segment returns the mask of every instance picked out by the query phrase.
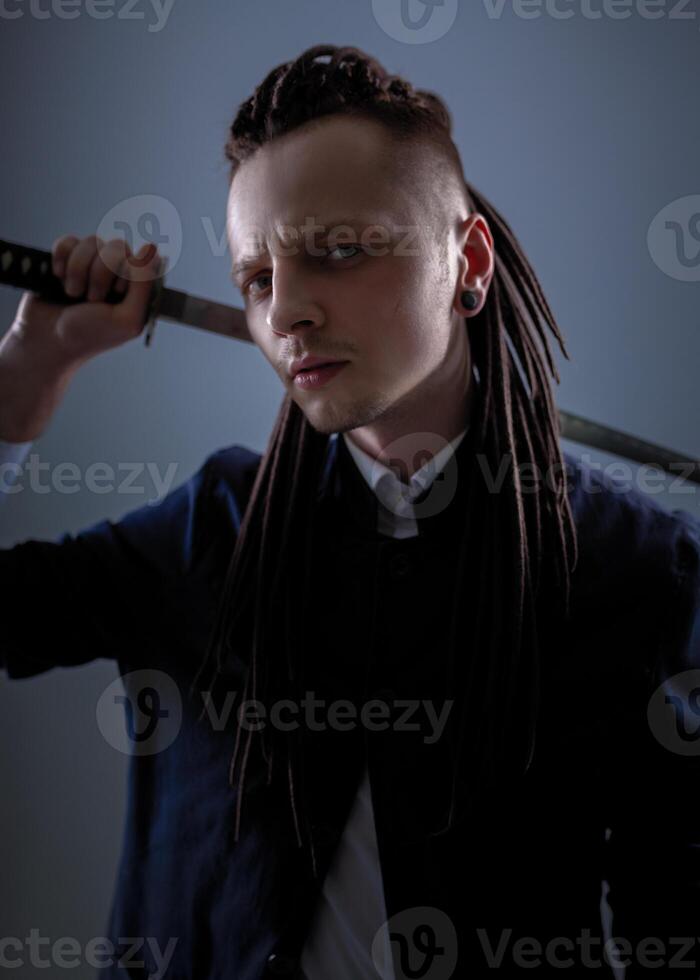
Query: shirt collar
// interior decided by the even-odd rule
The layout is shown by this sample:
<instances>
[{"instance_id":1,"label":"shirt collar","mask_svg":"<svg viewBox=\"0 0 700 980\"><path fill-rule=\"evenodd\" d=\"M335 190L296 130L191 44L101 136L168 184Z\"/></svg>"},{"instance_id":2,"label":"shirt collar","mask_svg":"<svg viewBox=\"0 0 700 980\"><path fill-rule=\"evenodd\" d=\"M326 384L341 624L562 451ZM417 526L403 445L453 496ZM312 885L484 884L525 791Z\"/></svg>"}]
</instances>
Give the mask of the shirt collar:
<instances>
[{"instance_id":1,"label":"shirt collar","mask_svg":"<svg viewBox=\"0 0 700 980\"><path fill-rule=\"evenodd\" d=\"M317 489L317 500L325 513L327 507L331 515L338 504L343 515L360 534L374 539L378 536L406 537L418 534L424 538L439 535L460 508L455 499L466 493L473 452L473 422L428 462L427 471L419 477L417 471L412 487L402 483L391 470L383 473L377 466L376 491L372 487L372 470L376 461L364 452L364 471L359 460L363 458L360 450L357 460L349 447L349 440L339 438L341 433L331 433ZM445 500L433 499L432 477L441 477L441 486L435 492L445 494ZM426 487L416 495L422 476ZM421 508L420 519L416 522L416 506ZM332 516L331 527L336 526ZM430 505L426 511L422 504Z\"/></svg>"},{"instance_id":2,"label":"shirt collar","mask_svg":"<svg viewBox=\"0 0 700 980\"><path fill-rule=\"evenodd\" d=\"M449 442L410 477L408 488L400 481L395 472L360 448L344 433L341 433L345 443L366 482L373 492L378 493L377 488L381 481L384 491L393 494L399 491L404 491L409 498L415 499L431 484L435 477L445 466L467 433L469 425L453 439Z\"/></svg>"}]
</instances>

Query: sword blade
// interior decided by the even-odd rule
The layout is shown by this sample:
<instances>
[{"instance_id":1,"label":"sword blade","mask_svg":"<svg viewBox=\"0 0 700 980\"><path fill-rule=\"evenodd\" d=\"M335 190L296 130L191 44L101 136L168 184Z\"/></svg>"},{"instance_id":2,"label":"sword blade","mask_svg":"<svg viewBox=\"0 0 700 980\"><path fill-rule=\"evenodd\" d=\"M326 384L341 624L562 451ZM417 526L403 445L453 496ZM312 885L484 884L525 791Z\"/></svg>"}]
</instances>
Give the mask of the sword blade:
<instances>
[{"instance_id":1,"label":"sword blade","mask_svg":"<svg viewBox=\"0 0 700 980\"><path fill-rule=\"evenodd\" d=\"M650 465L696 483L700 483L700 463L690 457L655 444L641 440L631 435L564 411L559 410L561 437L637 462Z\"/></svg>"},{"instance_id":2,"label":"sword blade","mask_svg":"<svg viewBox=\"0 0 700 980\"><path fill-rule=\"evenodd\" d=\"M155 320L164 319L194 327L249 343L254 343L248 329L244 310L239 308L219 303L177 289L162 287L155 316Z\"/></svg>"}]
</instances>

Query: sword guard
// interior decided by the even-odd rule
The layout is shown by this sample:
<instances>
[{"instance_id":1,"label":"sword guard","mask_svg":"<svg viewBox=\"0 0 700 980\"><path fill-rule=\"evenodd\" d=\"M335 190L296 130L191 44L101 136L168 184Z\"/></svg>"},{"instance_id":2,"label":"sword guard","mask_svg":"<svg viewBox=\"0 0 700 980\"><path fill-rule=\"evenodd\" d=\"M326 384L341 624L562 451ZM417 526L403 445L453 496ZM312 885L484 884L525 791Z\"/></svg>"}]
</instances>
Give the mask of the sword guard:
<instances>
[{"instance_id":1,"label":"sword guard","mask_svg":"<svg viewBox=\"0 0 700 980\"><path fill-rule=\"evenodd\" d=\"M164 277L168 262L168 256L161 256L157 274L156 281L152 290L147 311L145 325L145 346L149 348L153 337L159 310L161 296L164 283Z\"/></svg>"}]
</instances>

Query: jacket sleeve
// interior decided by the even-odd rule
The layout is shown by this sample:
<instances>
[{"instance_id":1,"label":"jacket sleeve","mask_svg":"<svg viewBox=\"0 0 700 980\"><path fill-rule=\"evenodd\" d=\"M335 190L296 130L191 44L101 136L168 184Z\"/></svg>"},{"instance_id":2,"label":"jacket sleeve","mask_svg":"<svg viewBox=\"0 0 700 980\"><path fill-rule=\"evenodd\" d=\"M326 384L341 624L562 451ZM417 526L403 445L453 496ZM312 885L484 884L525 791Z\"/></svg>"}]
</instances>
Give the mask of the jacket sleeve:
<instances>
[{"instance_id":1,"label":"jacket sleeve","mask_svg":"<svg viewBox=\"0 0 700 980\"><path fill-rule=\"evenodd\" d=\"M659 594L660 626L654 641L654 656L643 680L631 677L628 704L638 705L633 712L623 713L626 731L615 769L611 798L613 802L607 845L609 891L607 899L612 915L612 936L625 940L616 959L626 967L625 980L651 975L667 975L668 967L697 968L700 961L700 769L700 522L681 509L671 512L670 555L666 549L658 557L672 573L658 578L669 583L667 589Z\"/></svg>"},{"instance_id":2,"label":"jacket sleeve","mask_svg":"<svg viewBox=\"0 0 700 980\"><path fill-rule=\"evenodd\" d=\"M104 657L143 667L162 666L196 654L195 640L200 640L211 601L204 557L211 536L208 526L213 454L209 456L199 470L156 504L146 504L117 521L103 520L73 535L66 532L54 541L29 540L0 551L0 668L11 678L27 678L58 666L76 666Z\"/></svg>"}]
</instances>

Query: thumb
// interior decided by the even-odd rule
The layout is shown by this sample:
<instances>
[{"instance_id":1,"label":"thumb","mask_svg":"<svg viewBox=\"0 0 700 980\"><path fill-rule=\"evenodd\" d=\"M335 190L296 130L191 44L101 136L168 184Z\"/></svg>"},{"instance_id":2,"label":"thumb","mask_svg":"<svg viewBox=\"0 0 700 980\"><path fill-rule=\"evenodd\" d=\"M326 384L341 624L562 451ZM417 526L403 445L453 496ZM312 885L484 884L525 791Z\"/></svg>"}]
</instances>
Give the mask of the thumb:
<instances>
[{"instance_id":1,"label":"thumb","mask_svg":"<svg viewBox=\"0 0 700 980\"><path fill-rule=\"evenodd\" d=\"M138 317L143 324L149 299L157 279L161 259L157 252L157 246L152 243L145 243L135 255L129 256L127 260L128 270L128 285L126 294L119 307L129 319Z\"/></svg>"}]
</instances>

